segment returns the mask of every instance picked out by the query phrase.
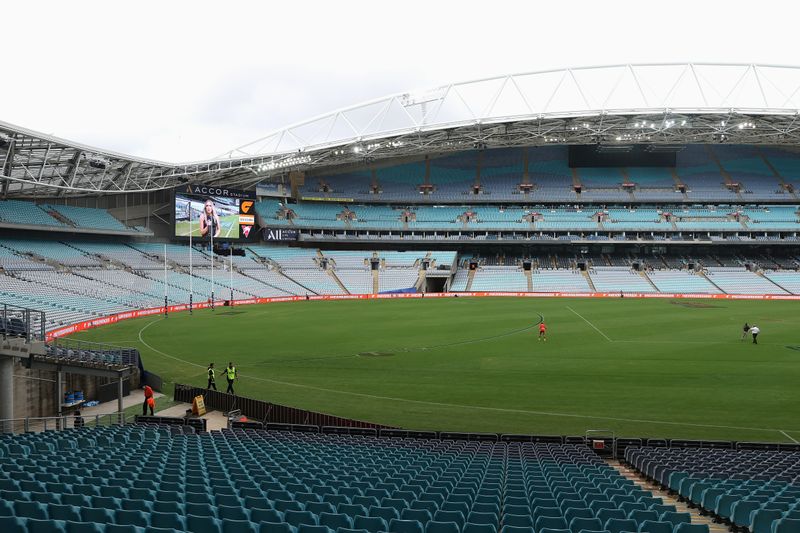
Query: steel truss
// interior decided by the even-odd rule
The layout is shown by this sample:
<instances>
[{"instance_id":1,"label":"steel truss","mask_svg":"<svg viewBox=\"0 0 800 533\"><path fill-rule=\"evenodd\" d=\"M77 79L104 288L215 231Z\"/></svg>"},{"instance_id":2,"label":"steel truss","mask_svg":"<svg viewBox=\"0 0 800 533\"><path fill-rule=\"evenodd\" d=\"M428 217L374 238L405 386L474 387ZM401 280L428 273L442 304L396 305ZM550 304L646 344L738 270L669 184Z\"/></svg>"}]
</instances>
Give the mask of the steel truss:
<instances>
[{"instance_id":1,"label":"steel truss","mask_svg":"<svg viewBox=\"0 0 800 533\"><path fill-rule=\"evenodd\" d=\"M395 159L476 149L561 144L650 144L677 145L697 143L800 145L800 67L744 64L694 64L614 65L519 74L452 84L426 91L393 95L329 113L278 131L208 161L174 164L128 156L79 144L0 122L0 197L87 195L156 191L192 181L246 188L260 181L286 175L291 171L333 171L345 167L364 167Z\"/></svg>"}]
</instances>

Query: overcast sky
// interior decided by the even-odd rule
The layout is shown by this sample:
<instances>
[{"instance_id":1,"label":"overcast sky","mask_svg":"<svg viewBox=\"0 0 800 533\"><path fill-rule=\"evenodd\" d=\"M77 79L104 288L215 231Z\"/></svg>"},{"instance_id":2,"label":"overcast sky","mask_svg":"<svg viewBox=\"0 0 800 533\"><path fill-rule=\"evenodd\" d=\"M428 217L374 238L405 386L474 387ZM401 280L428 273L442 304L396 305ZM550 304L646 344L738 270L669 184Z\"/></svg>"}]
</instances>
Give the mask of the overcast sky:
<instances>
[{"instance_id":1,"label":"overcast sky","mask_svg":"<svg viewBox=\"0 0 800 533\"><path fill-rule=\"evenodd\" d=\"M287 125L329 111L385 95L481 77L562 67L624 63L699 61L798 64L797 25L800 6L790 1L614 1L570 2L557 0L499 1L281 1L85 1L37 0L5 3L1 9L3 54L0 73L0 120L98 147L170 162L208 159Z\"/></svg>"}]
</instances>

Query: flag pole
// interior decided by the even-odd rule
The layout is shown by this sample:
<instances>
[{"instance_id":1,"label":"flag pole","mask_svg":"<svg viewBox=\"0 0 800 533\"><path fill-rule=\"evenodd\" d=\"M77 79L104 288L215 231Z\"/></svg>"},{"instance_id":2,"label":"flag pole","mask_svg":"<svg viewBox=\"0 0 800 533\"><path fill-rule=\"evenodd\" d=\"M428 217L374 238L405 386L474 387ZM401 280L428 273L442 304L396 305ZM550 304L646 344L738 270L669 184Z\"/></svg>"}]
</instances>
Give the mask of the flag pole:
<instances>
[{"instance_id":1,"label":"flag pole","mask_svg":"<svg viewBox=\"0 0 800 533\"><path fill-rule=\"evenodd\" d=\"M233 303L233 288L232 277L233 269L232 250L232 246L229 245L230 271L230 304L232 307Z\"/></svg>"},{"instance_id":2,"label":"flag pole","mask_svg":"<svg viewBox=\"0 0 800 533\"><path fill-rule=\"evenodd\" d=\"M168 308L167 285L167 246L165 242L164 247L164 316L167 317L168 315Z\"/></svg>"},{"instance_id":3,"label":"flag pole","mask_svg":"<svg viewBox=\"0 0 800 533\"><path fill-rule=\"evenodd\" d=\"M190 269L189 290L190 293L189 298L189 311L190 315L192 314L193 294L193 288L192 247L192 224L191 203L190 199L189 206L189 271Z\"/></svg>"},{"instance_id":4,"label":"flag pole","mask_svg":"<svg viewBox=\"0 0 800 533\"><path fill-rule=\"evenodd\" d=\"M211 308L213 312L215 308L214 305L214 245L213 243L214 233L216 225L212 223L212 227L209 229L211 236L211 252L210 256L211 260ZM212 213L212 221L214 215Z\"/></svg>"}]
</instances>

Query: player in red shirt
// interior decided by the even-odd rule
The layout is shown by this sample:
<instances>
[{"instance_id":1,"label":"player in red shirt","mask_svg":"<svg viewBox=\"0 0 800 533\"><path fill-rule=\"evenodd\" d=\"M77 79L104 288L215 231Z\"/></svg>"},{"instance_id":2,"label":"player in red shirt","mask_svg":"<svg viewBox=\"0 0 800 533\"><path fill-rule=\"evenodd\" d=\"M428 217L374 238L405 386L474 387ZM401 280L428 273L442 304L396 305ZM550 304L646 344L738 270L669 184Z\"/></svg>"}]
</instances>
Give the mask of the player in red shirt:
<instances>
[{"instance_id":1,"label":"player in red shirt","mask_svg":"<svg viewBox=\"0 0 800 533\"><path fill-rule=\"evenodd\" d=\"M546 330L547 328L544 322L540 322L539 325L539 333L538 340L540 341L544 340L546 343Z\"/></svg>"}]
</instances>

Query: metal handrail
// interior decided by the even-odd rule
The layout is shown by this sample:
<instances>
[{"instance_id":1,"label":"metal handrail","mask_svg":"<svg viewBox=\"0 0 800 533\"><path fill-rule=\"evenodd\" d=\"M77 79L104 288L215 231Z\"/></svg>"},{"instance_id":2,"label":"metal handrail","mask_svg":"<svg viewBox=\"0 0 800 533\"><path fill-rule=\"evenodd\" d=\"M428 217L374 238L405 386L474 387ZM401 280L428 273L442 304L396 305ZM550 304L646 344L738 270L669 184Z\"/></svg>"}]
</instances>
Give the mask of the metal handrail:
<instances>
[{"instance_id":1,"label":"metal handrail","mask_svg":"<svg viewBox=\"0 0 800 533\"><path fill-rule=\"evenodd\" d=\"M139 351L135 348L115 345L62 337L53 339L47 346L48 357L52 357L58 360L75 361L85 363L93 363L106 366L123 367L136 367L139 363Z\"/></svg>"},{"instance_id":2,"label":"metal handrail","mask_svg":"<svg viewBox=\"0 0 800 533\"><path fill-rule=\"evenodd\" d=\"M102 414L74 416L70 415L46 417L31 417L4 419L0 419L0 433L34 433L50 431L60 431L73 429L88 428L117 425L125 425L132 417L123 412L115 412ZM83 424L75 425L76 420L81 420Z\"/></svg>"},{"instance_id":3,"label":"metal handrail","mask_svg":"<svg viewBox=\"0 0 800 533\"><path fill-rule=\"evenodd\" d=\"M4 338L8 336L25 338L26 342L37 341L44 341L46 337L46 319L45 312L33 309L2 303L0 306L0 335Z\"/></svg>"}]
</instances>

